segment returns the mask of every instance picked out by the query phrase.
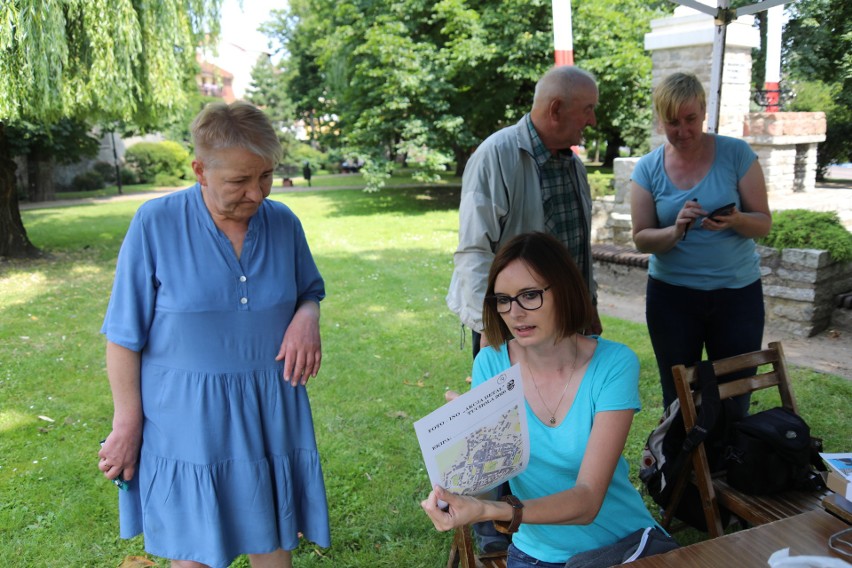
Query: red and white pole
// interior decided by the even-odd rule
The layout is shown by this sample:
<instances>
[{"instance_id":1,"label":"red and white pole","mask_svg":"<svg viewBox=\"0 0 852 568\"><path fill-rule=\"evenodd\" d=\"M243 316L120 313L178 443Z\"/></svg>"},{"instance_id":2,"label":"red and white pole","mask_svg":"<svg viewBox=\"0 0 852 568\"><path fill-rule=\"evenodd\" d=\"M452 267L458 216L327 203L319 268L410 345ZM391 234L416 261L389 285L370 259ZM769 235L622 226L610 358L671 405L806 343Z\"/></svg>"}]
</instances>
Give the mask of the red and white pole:
<instances>
[{"instance_id":1,"label":"red and white pole","mask_svg":"<svg viewBox=\"0 0 852 568\"><path fill-rule=\"evenodd\" d=\"M572 25L571 3L570 0L552 0L553 27L554 39L554 53L555 65L560 66L568 65L569 66L574 64Z\"/></svg>"},{"instance_id":2,"label":"red and white pole","mask_svg":"<svg viewBox=\"0 0 852 568\"><path fill-rule=\"evenodd\" d=\"M781 49L782 33L783 5L772 6L767 11L766 57L765 68L765 81L764 88L767 103L766 112L778 112L780 108L780 91Z\"/></svg>"}]
</instances>

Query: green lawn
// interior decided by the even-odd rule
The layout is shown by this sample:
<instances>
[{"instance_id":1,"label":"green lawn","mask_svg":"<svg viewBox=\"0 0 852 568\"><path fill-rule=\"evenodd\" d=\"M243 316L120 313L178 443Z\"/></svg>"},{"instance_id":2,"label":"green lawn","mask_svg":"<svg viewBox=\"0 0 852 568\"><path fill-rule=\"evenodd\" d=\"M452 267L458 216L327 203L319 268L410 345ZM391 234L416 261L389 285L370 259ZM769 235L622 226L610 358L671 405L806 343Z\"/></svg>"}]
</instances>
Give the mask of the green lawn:
<instances>
[{"instance_id":1,"label":"green lawn","mask_svg":"<svg viewBox=\"0 0 852 568\"><path fill-rule=\"evenodd\" d=\"M419 506L429 487L412 424L442 403L445 389L464 389L470 366L469 341L460 349L460 325L443 304L457 238L458 187L387 189L375 194L340 189L272 195L286 202L302 220L313 252L328 285L322 320L324 351L322 372L309 385L331 509L333 547L321 551L306 543L294 558L296 567L444 567L451 536L434 531ZM112 406L103 361L104 338L98 333L108 298L118 246L139 200L30 210L23 214L31 241L51 254L48 259L0 263L0 565L28 567L116 567L125 556L145 554L141 538L122 542L117 536L116 490L96 469L98 443L110 430ZM852 382L831 376L796 369L793 383L802 410L814 432L825 438L827 451L848 451L852 428L846 412L852 393ZM635 468L644 440L661 413L659 388L645 326L604 317L605 336L629 344L639 355L642 366L641 388L644 410L637 415L626 454ZM249 566L243 558L235 566Z\"/></svg>"},{"instance_id":2,"label":"green lawn","mask_svg":"<svg viewBox=\"0 0 852 568\"><path fill-rule=\"evenodd\" d=\"M312 175L311 187L320 188L340 188L365 187L365 182L362 174L330 174L325 173ZM60 192L55 195L56 199L60 200L113 197L119 195L117 185L109 185L101 189L86 191L74 191ZM413 182L410 170L404 169L398 169L386 182L386 187L412 186ZM122 185L122 195L133 195L153 192L163 189L153 184L137 184L133 185ZM461 179L450 172L441 174L441 181L432 185L442 186L460 185ZM309 188L308 184L302 176L293 176L290 180L295 188ZM273 185L273 191L280 191L285 188L282 184L283 178L277 173ZM191 185L195 182L188 180L180 184L183 188ZM610 168L605 179L611 179L612 173ZM598 170L590 167L590 172Z\"/></svg>"}]
</instances>

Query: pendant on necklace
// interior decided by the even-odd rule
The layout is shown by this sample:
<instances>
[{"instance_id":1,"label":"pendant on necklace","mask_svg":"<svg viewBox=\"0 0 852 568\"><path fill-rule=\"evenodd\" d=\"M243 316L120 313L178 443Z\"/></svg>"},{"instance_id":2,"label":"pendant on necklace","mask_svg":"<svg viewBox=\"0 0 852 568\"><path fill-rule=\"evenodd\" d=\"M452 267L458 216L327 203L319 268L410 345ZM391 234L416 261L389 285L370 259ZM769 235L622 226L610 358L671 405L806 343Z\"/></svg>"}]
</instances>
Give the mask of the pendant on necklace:
<instances>
[{"instance_id":1,"label":"pendant on necklace","mask_svg":"<svg viewBox=\"0 0 852 568\"><path fill-rule=\"evenodd\" d=\"M552 416L550 420L550 424L553 425L557 422L556 421L554 416Z\"/></svg>"}]
</instances>

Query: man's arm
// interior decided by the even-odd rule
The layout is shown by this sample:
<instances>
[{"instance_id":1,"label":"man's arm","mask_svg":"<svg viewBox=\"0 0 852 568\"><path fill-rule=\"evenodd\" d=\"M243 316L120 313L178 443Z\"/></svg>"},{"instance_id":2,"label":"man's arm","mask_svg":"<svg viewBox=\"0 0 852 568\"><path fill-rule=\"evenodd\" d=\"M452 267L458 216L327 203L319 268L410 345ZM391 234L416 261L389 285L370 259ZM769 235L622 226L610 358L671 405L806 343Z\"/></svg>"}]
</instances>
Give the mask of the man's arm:
<instances>
[{"instance_id":1,"label":"man's arm","mask_svg":"<svg viewBox=\"0 0 852 568\"><path fill-rule=\"evenodd\" d=\"M498 160L489 155L485 148L481 148L468 162L463 178L462 193L459 210L459 244L454 256L455 267L447 299L448 307L457 314L464 325L477 332L482 330L482 306L487 284L488 273L501 237L501 220L508 212L505 183L500 174Z\"/></svg>"}]
</instances>

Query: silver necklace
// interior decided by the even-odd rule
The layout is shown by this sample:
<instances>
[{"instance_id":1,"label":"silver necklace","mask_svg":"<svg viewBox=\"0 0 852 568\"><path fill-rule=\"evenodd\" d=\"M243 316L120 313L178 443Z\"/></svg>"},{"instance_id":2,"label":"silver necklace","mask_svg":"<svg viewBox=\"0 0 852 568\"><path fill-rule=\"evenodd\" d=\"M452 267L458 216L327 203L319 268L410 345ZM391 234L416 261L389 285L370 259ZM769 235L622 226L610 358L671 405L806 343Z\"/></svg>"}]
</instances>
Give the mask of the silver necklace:
<instances>
[{"instance_id":1,"label":"silver necklace","mask_svg":"<svg viewBox=\"0 0 852 568\"><path fill-rule=\"evenodd\" d=\"M528 371L533 382L535 388L543 405L550 415L549 423L552 425L556 425L556 418L555 416L559 409L569 386L573 380L574 372L579 354L577 349L578 341L575 333L575 356L572 363L568 381L567 381L556 407L556 411L551 411L547 404L538 387L530 366L527 362Z\"/></svg>"}]
</instances>

